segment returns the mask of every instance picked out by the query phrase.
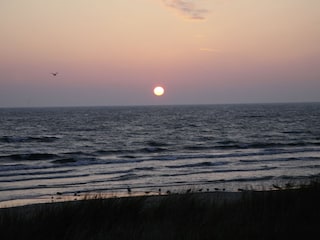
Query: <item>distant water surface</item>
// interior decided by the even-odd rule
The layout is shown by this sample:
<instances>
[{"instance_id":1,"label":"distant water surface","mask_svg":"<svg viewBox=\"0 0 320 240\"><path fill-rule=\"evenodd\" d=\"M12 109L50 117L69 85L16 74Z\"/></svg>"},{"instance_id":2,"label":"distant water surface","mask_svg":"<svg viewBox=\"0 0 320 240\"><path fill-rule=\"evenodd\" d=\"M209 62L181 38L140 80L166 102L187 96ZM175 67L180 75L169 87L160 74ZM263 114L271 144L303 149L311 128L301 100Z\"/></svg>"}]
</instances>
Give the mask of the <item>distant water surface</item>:
<instances>
[{"instance_id":1,"label":"distant water surface","mask_svg":"<svg viewBox=\"0 0 320 240\"><path fill-rule=\"evenodd\" d=\"M63 194L98 192L126 192L128 186L134 191L144 192L168 191L184 191L190 187L195 191L219 190L234 191L240 189L269 189L277 185L292 184L319 176L320 172L320 103L315 103L302 104L216 105L182 106L101 107L0 109L0 201L24 198L34 198L59 192Z\"/></svg>"}]
</instances>

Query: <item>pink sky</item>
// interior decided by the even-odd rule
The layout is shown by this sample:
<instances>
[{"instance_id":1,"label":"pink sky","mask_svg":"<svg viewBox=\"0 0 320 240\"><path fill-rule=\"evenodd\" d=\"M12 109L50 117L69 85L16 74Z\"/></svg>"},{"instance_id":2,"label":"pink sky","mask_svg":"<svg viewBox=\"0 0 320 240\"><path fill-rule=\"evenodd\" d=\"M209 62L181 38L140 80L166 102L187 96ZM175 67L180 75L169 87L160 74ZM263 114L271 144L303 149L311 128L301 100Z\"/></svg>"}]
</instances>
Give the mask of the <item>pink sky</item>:
<instances>
[{"instance_id":1,"label":"pink sky","mask_svg":"<svg viewBox=\"0 0 320 240\"><path fill-rule=\"evenodd\" d=\"M67 0L44 1L40 0L3 0L0 4L0 107L56 106L128 105L171 104L201 104L320 101L320 1L316 0L156 0ZM152 90L158 84L166 88L166 93L161 97L154 97ZM49 73L58 71L58 75L54 77Z\"/></svg>"}]
</instances>

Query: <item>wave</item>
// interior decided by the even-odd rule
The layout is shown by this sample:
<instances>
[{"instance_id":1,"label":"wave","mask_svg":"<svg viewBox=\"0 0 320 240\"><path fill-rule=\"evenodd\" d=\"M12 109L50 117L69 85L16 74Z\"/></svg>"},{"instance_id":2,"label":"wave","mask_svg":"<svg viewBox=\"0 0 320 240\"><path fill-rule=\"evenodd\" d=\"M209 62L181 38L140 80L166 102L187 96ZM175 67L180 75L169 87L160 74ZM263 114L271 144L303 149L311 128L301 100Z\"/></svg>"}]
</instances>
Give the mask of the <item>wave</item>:
<instances>
[{"instance_id":1,"label":"wave","mask_svg":"<svg viewBox=\"0 0 320 240\"><path fill-rule=\"evenodd\" d=\"M203 162L191 164L177 165L167 166L165 167L174 169L179 168L192 168L201 167L216 166L220 166L229 164L229 162L222 161L220 162L209 162L205 161L207 162Z\"/></svg>"},{"instance_id":2,"label":"wave","mask_svg":"<svg viewBox=\"0 0 320 240\"><path fill-rule=\"evenodd\" d=\"M7 180L9 179L4 180L0 180L0 182L17 182L26 181L43 180L61 179L78 178L87 177L91 175L89 174L77 174L73 175L61 175L49 177L50 176L43 176L29 177L17 179Z\"/></svg>"},{"instance_id":3,"label":"wave","mask_svg":"<svg viewBox=\"0 0 320 240\"><path fill-rule=\"evenodd\" d=\"M223 182L251 182L264 181L271 180L275 178L274 176L268 175L270 176L254 177L232 178L227 180L223 180Z\"/></svg>"},{"instance_id":4,"label":"wave","mask_svg":"<svg viewBox=\"0 0 320 240\"><path fill-rule=\"evenodd\" d=\"M301 153L314 152L320 152L320 149L314 148L304 148L300 149L283 149L281 150L277 149L276 151L272 151L246 152L234 152L230 153L212 154L206 154L198 153L200 154L194 153L190 154L170 155L160 155L149 158L145 160L164 161L180 160L195 159L228 159L244 157L252 157L269 156L285 154ZM250 161L264 161L262 160L239 160L243 162ZM318 161L319 158L314 159ZM268 161L270 160L265 160Z\"/></svg>"},{"instance_id":5,"label":"wave","mask_svg":"<svg viewBox=\"0 0 320 240\"><path fill-rule=\"evenodd\" d=\"M163 174L160 176L171 177L183 176L198 175L205 174L224 173L233 173L237 172L241 173L248 172L267 171L274 170L278 168L276 167L271 167L265 166L263 167L254 168L238 169L204 169L200 171L197 171L193 172L190 168L190 171L181 173L167 174Z\"/></svg>"},{"instance_id":6,"label":"wave","mask_svg":"<svg viewBox=\"0 0 320 240\"><path fill-rule=\"evenodd\" d=\"M136 167L138 168L134 168L133 170L140 171L150 171L154 170L154 167Z\"/></svg>"},{"instance_id":7,"label":"wave","mask_svg":"<svg viewBox=\"0 0 320 240\"><path fill-rule=\"evenodd\" d=\"M219 142L210 148L215 149L219 149L226 150L231 149L229 150L236 149L271 149L271 150L275 148L279 149L284 148L300 147L313 146L320 146L320 142L310 141L305 141L285 142L264 142L244 143L246 142L241 143L241 142L236 143L232 141L226 141L222 142ZM200 148L200 150L202 149L204 148Z\"/></svg>"},{"instance_id":8,"label":"wave","mask_svg":"<svg viewBox=\"0 0 320 240\"><path fill-rule=\"evenodd\" d=\"M55 171L50 170L48 171L37 171L19 172L18 174L15 172L0 172L0 177L6 177L23 176L42 175L60 174L64 174L72 172L74 170L53 170Z\"/></svg>"},{"instance_id":9,"label":"wave","mask_svg":"<svg viewBox=\"0 0 320 240\"><path fill-rule=\"evenodd\" d=\"M15 171L17 175L22 171L34 170L47 169L52 168L52 166L41 166L43 165L36 166L32 165L18 164L11 164L9 165L1 166L0 171L0 173L5 172L11 171Z\"/></svg>"},{"instance_id":10,"label":"wave","mask_svg":"<svg viewBox=\"0 0 320 240\"><path fill-rule=\"evenodd\" d=\"M10 155L0 156L0 159L17 160L15 161L24 160L36 161L39 160L50 160L55 158L59 158L59 155L47 153L31 153L29 154L14 154Z\"/></svg>"},{"instance_id":11,"label":"wave","mask_svg":"<svg viewBox=\"0 0 320 240\"><path fill-rule=\"evenodd\" d=\"M196 150L194 151L209 150L214 149L214 146L205 146L197 145L193 145L191 146L187 146L183 147L183 149L188 150Z\"/></svg>"},{"instance_id":12,"label":"wave","mask_svg":"<svg viewBox=\"0 0 320 240\"><path fill-rule=\"evenodd\" d=\"M14 143L31 142L46 143L50 143L55 142L55 141L60 139L62 137L52 136L43 136L35 137L27 136L29 137L15 136L4 136L0 137L0 142L7 143Z\"/></svg>"},{"instance_id":13,"label":"wave","mask_svg":"<svg viewBox=\"0 0 320 240\"><path fill-rule=\"evenodd\" d=\"M255 163L266 163L281 162L304 161L319 161L320 159L320 157L290 157L288 158L280 158L268 159L250 160L238 160L242 163L250 163L248 164Z\"/></svg>"},{"instance_id":14,"label":"wave","mask_svg":"<svg viewBox=\"0 0 320 240\"><path fill-rule=\"evenodd\" d=\"M168 149L164 147L162 147L166 145L160 144L154 144L152 145L137 149L122 149L98 150L93 152L92 155L101 157L108 156L113 156L115 155L119 157L132 158L136 158L135 154L139 154L154 153L167 151Z\"/></svg>"},{"instance_id":15,"label":"wave","mask_svg":"<svg viewBox=\"0 0 320 240\"><path fill-rule=\"evenodd\" d=\"M316 169L320 168L320 165L309 165L305 166L299 166L296 168L300 169L304 169L302 168L307 169Z\"/></svg>"},{"instance_id":16,"label":"wave","mask_svg":"<svg viewBox=\"0 0 320 240\"><path fill-rule=\"evenodd\" d=\"M150 147L146 147L139 150L139 152L146 153L144 152L151 153L162 152L167 150L166 148L151 146Z\"/></svg>"},{"instance_id":17,"label":"wave","mask_svg":"<svg viewBox=\"0 0 320 240\"><path fill-rule=\"evenodd\" d=\"M130 174L126 174L118 177L113 178L112 181L121 181L132 180L138 178L138 175L133 173L128 173Z\"/></svg>"},{"instance_id":18,"label":"wave","mask_svg":"<svg viewBox=\"0 0 320 240\"><path fill-rule=\"evenodd\" d=\"M304 179L309 180L314 178L316 179L320 177L320 173L315 173L317 174L300 175L290 176L292 175L284 175L277 177L277 179L282 180L302 180Z\"/></svg>"},{"instance_id":19,"label":"wave","mask_svg":"<svg viewBox=\"0 0 320 240\"><path fill-rule=\"evenodd\" d=\"M98 150L91 152L80 151L74 152L62 153L58 155L51 155L49 154L41 156L41 154L32 156L28 156L28 154L23 155L12 155L12 160L22 160L20 159L29 160L42 160L39 158L43 157L43 160L53 160L53 163L60 164L68 164L76 162L80 160L101 160L105 163L125 163L147 161L169 161L185 159L193 159L198 158L207 159L230 158L243 157L264 156L282 154L289 154L307 152L320 152L318 147L278 148L264 148L257 151L251 151L247 148L246 150L237 148L236 151L225 151L225 153L219 152L212 154L212 147L200 146L185 146L183 149L193 150L195 152L181 152L178 150L168 149L164 147L148 146L140 149ZM10 156L0 156L0 159L5 157L10 159Z\"/></svg>"},{"instance_id":20,"label":"wave","mask_svg":"<svg viewBox=\"0 0 320 240\"><path fill-rule=\"evenodd\" d=\"M147 142L148 146L157 147L165 147L170 145L168 144L163 142L157 141L151 140L153 141L149 141Z\"/></svg>"},{"instance_id":21,"label":"wave","mask_svg":"<svg viewBox=\"0 0 320 240\"><path fill-rule=\"evenodd\" d=\"M61 159L53 160L52 163L56 164L60 164L73 163L77 162L77 159L73 158L63 158Z\"/></svg>"}]
</instances>

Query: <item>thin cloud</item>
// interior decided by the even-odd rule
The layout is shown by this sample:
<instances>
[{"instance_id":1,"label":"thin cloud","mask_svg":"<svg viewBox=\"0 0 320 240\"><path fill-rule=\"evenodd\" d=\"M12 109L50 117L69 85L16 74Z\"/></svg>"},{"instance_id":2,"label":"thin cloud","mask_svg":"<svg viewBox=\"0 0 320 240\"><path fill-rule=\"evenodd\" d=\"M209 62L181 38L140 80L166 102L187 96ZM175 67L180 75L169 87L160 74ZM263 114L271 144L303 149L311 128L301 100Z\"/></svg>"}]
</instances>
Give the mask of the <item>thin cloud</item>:
<instances>
[{"instance_id":1,"label":"thin cloud","mask_svg":"<svg viewBox=\"0 0 320 240\"><path fill-rule=\"evenodd\" d=\"M188 19L195 20L204 20L209 12L209 10L202 8L198 7L194 2L196 1L190 0L162 0L166 6L167 6L175 10L184 17Z\"/></svg>"}]
</instances>

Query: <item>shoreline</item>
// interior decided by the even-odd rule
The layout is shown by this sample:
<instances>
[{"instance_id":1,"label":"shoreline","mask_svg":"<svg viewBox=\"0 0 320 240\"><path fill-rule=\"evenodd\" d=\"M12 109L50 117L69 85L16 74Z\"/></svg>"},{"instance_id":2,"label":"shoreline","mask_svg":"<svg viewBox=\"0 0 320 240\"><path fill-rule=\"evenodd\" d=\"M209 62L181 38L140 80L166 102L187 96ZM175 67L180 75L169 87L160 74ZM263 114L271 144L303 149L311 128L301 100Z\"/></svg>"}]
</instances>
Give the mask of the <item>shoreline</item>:
<instances>
[{"instance_id":1,"label":"shoreline","mask_svg":"<svg viewBox=\"0 0 320 240\"><path fill-rule=\"evenodd\" d=\"M125 191L119 191L105 192L101 191L97 192L81 192L69 193L57 192L54 194L47 195L31 198L22 198L0 201L0 209L6 208L21 207L31 205L56 203L65 202L71 202L87 200L100 199L121 198L150 197L154 198L161 197L183 195L193 195L201 198L208 197L212 200L219 201L227 201L238 200L244 195L250 193L259 193L261 194L275 192L281 192L291 190L295 190L304 189L319 183L319 178L311 178L307 181L301 181L294 184L292 183L288 183L281 186L274 184L269 188L259 187L261 188L238 188L237 191L221 189L217 188L213 190L198 188L193 188L183 189L176 191L161 191L161 189L158 191L133 191L129 188Z\"/></svg>"},{"instance_id":2,"label":"shoreline","mask_svg":"<svg viewBox=\"0 0 320 240\"><path fill-rule=\"evenodd\" d=\"M197 200L205 202L211 202L216 204L229 203L240 201L244 196L257 195L264 195L283 192L303 190L305 187L285 189L259 190L243 190L235 192L236 191L219 191L197 192L188 192L164 193L160 194L156 192L151 192L147 194L144 192L133 192L129 194L121 192L115 193L88 193L81 195L66 195L44 196L36 198L30 198L10 200L0 202L0 209L21 208L31 206L51 205L87 201L94 200L125 199L137 199L141 198L151 202L152 201L156 202L166 198L183 197L191 197Z\"/></svg>"},{"instance_id":3,"label":"shoreline","mask_svg":"<svg viewBox=\"0 0 320 240\"><path fill-rule=\"evenodd\" d=\"M44 196L36 198L28 198L0 201L0 210L3 209L19 207L24 207L32 205L52 204L59 203L64 203L82 201L99 199L100 200L105 200L114 198L118 199L125 198L129 199L132 198L146 198L151 200L155 200L167 197L178 196L182 196L186 195L195 197L199 199L206 200L221 202L226 201L232 201L239 200L244 192L254 192L252 191L235 192L221 191L209 191L211 192L206 192L174 193L170 194L166 193L160 194L155 192L151 192L147 194L143 192L123 193L89 193L81 195L66 195Z\"/></svg>"}]
</instances>

